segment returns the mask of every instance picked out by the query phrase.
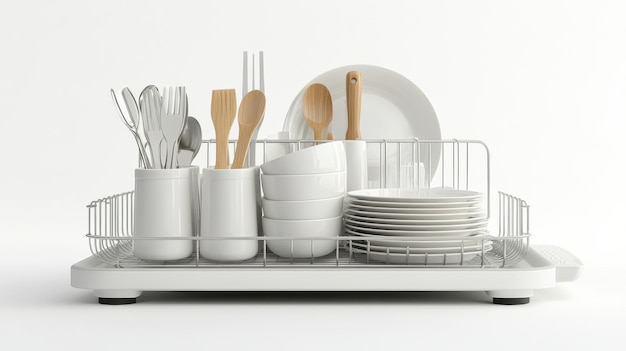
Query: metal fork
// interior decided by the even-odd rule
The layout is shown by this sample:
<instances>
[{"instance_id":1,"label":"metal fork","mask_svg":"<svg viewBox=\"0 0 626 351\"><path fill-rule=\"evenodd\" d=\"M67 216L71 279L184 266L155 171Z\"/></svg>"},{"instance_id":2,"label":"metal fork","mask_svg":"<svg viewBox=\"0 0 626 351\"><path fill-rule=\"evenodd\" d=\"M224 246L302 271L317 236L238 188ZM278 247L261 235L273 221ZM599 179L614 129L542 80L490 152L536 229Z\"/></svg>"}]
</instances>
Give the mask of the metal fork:
<instances>
[{"instance_id":1,"label":"metal fork","mask_svg":"<svg viewBox=\"0 0 626 351\"><path fill-rule=\"evenodd\" d=\"M141 93L139 99L140 111L141 111L144 133L146 137L152 160L151 164L152 168L163 168L163 164L161 154L161 147L163 136L160 120L161 108L161 96L157 88L153 85L148 85Z\"/></svg>"},{"instance_id":2,"label":"metal fork","mask_svg":"<svg viewBox=\"0 0 626 351\"><path fill-rule=\"evenodd\" d=\"M185 125L187 118L187 97L185 87L166 87L163 91L160 119L164 138L167 145L167 155L165 164L165 168L177 168L176 163L179 145L179 140Z\"/></svg>"},{"instance_id":3,"label":"metal fork","mask_svg":"<svg viewBox=\"0 0 626 351\"><path fill-rule=\"evenodd\" d=\"M252 56L252 76L247 75L249 71L248 56L248 52L244 50L243 57L243 83L242 96L244 96L251 90L259 90L265 93L264 74L264 56L262 50L258 54L258 81L259 87L257 88L257 64L254 53ZM260 123L253 133L249 147L247 164L252 166L256 165L256 143L258 132L261 126ZM251 82L251 89L249 89L249 85Z\"/></svg>"}]
</instances>

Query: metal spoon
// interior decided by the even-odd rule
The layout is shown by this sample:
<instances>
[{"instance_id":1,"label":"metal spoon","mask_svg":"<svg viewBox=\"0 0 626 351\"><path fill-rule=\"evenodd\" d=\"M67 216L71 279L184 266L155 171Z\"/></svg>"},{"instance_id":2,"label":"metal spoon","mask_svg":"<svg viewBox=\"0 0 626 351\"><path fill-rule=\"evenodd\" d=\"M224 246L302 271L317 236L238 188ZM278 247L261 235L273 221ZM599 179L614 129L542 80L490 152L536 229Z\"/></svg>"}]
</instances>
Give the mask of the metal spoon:
<instances>
[{"instance_id":1,"label":"metal spoon","mask_svg":"<svg viewBox=\"0 0 626 351\"><path fill-rule=\"evenodd\" d=\"M136 141L140 154L141 160L146 168L152 168L150 160L147 155L144 146L144 144L139 135L138 130L140 123L140 117L138 105L131 91L126 87L121 92L122 98L125 104L127 113L124 113L118 101L115 90L111 88L111 95L115 105L122 120L133 135Z\"/></svg>"},{"instance_id":2,"label":"metal spoon","mask_svg":"<svg viewBox=\"0 0 626 351\"><path fill-rule=\"evenodd\" d=\"M185 126L181 134L179 142L178 161L178 167L188 167L191 165L192 161L199 151L201 146L202 136L201 127L197 119L191 116L188 116Z\"/></svg>"}]
</instances>

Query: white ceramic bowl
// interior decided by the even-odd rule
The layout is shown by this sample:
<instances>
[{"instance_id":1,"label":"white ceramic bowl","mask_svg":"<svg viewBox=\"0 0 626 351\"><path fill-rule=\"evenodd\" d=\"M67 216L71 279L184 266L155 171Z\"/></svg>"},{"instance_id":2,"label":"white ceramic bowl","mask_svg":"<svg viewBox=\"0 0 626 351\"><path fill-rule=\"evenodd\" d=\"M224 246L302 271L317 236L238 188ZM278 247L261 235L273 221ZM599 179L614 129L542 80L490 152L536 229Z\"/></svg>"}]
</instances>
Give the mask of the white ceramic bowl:
<instances>
[{"instance_id":1,"label":"white ceramic bowl","mask_svg":"<svg viewBox=\"0 0 626 351\"><path fill-rule=\"evenodd\" d=\"M343 222L342 216L315 220L281 220L271 219L263 217L262 222L265 237L276 237L285 238L285 240L267 240L268 248L278 256L289 258L307 258L324 256L329 254L335 250L337 245L337 240L334 238L342 234ZM311 238L313 237L327 237L332 239L305 240L301 238ZM293 244L293 253L292 250L292 242Z\"/></svg>"},{"instance_id":2,"label":"white ceramic bowl","mask_svg":"<svg viewBox=\"0 0 626 351\"><path fill-rule=\"evenodd\" d=\"M340 172L298 175L280 175L262 174L261 177L262 190L265 198L272 200L291 201L313 200L324 199L344 195L346 190L346 174L344 170Z\"/></svg>"},{"instance_id":3,"label":"white ceramic bowl","mask_svg":"<svg viewBox=\"0 0 626 351\"><path fill-rule=\"evenodd\" d=\"M294 220L301 220L320 219L341 216L343 212L344 195L339 196L330 198L315 200L289 201L270 200L265 198L262 199L262 204L264 216L271 219Z\"/></svg>"},{"instance_id":4,"label":"white ceramic bowl","mask_svg":"<svg viewBox=\"0 0 626 351\"><path fill-rule=\"evenodd\" d=\"M263 174L286 175L294 175L326 173L345 171L346 167L345 151L343 142L338 141L328 142L302 149L286 155L265 163L260 166Z\"/></svg>"}]
</instances>

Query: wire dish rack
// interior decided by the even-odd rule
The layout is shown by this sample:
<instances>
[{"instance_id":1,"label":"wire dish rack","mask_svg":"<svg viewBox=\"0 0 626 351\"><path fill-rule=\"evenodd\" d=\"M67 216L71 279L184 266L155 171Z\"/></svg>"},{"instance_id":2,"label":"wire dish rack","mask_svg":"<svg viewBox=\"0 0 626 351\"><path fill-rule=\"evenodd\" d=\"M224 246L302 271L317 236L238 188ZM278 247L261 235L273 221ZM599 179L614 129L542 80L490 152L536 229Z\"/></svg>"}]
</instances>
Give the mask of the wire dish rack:
<instances>
[{"instance_id":1,"label":"wire dish rack","mask_svg":"<svg viewBox=\"0 0 626 351\"><path fill-rule=\"evenodd\" d=\"M487 231L471 236L440 237L378 236L374 239L361 236L344 235L332 238L324 237L259 237L254 239L244 238L239 239L215 237L209 238L196 236L187 238L173 237L168 240L190 240L194 242L194 254L184 260L168 261L153 261L139 259L133 256L133 245L136 240L164 240L164 238L133 237L134 201L134 192L130 191L94 201L88 205L89 243L92 254L103 262L120 268L139 267L223 267L227 266L244 267L334 267L368 265L400 266L409 265L479 267L509 266L515 264L524 258L529 246L529 207L524 200L502 192L498 193L498 219L497 234L491 235ZM377 164L369 181L371 185L384 187L390 184L419 188L424 182L431 187L451 187L455 189L476 190L485 193L485 209L490 216L489 153L485 144L478 141L462 140L424 141L416 140L368 140L368 152ZM259 254L253 259L237 263L216 262L200 257L199 245L211 245L212 240L258 240ZM285 150L297 150L310 145L311 141L267 140L257 142L263 161L267 160L268 149L280 145ZM423 248L418 255L412 252L410 245L425 242L445 242L460 248L457 252L439 253L435 248L430 252ZM290 257L280 257L272 253L267 247L270 240L286 241L292 251ZM314 257L315 243L334 241L334 253L326 257ZM311 246L311 258L293 258L293 247L300 240ZM371 251L372 243L382 241L394 244L394 251L376 252ZM421 162L426 172L413 172ZM209 140L204 143L209 150L215 141ZM473 167L472 159L482 163L481 167ZM440 160L440 172L435 171ZM210 160L207 156L207 164L211 164Z\"/></svg>"},{"instance_id":2,"label":"wire dish rack","mask_svg":"<svg viewBox=\"0 0 626 351\"><path fill-rule=\"evenodd\" d=\"M533 265L528 257L538 254L530 248L529 205L522 199L503 192L492 193L490 189L490 160L489 149L483 142L475 140L420 140L416 139L382 140L366 140L368 156L368 184L370 188L401 187L414 187L447 188L476 191L484 194L482 205L489 220L488 229L477 232L471 236L433 237L405 236L377 236L373 238L345 234L334 237L279 237L237 238L201 237L197 230L194 236L185 238L177 237L133 237L134 215L134 192L130 191L92 201L88 206L88 239L92 257L72 267L72 286L93 289L102 303L130 303L144 290L297 290L349 290L353 288L322 284L339 271L349 275L364 271L371 278L384 272L411 272L415 274L447 272L463 277L466 282L478 272L509 272L512 277L522 269L532 271ZM172 261L154 261L139 259L133 255L133 245L138 240L188 240L193 242L194 251L188 258ZM213 240L257 240L259 249L256 257L242 262L222 262L205 259L200 254L200 245L211 245ZM313 140L256 140L256 159L264 163L279 154L292 152L314 144ZM532 293L533 284L528 288L519 287L517 283L504 283L500 286L485 282L477 288L490 290L495 302L514 303L526 303ZM480 276L473 284L457 285L404 285L390 284L386 275L380 285L352 286L357 290L466 290L475 290L474 283L481 281ZM270 284L293 273L312 272L315 277L298 286ZM291 255L276 256L267 246L271 239L286 242L291 249ZM220 275L225 272L232 275L251 274L254 282L247 285L232 285L232 281ZM293 254L294 244L303 239L311 248L311 257L295 258ZM315 244L329 241L335 246L333 252L323 257L314 257ZM455 252L428 251L428 242L447 243L458 248ZM190 271L213 281L207 285L198 285L185 280ZM207 168L213 164L210 156L216 140L203 140ZM167 285L147 283L158 274L181 283ZM559 257L565 256L576 268L571 278L576 279L582 266L574 256L566 252ZM372 247L381 240L393 244L393 249L373 251ZM132 274L136 280L145 278L146 285L126 280ZM493 220L491 206L497 202L497 220ZM551 260L535 261L552 270ZM416 242L422 248L418 254L410 250ZM554 283L553 276L543 284L547 286ZM230 141L230 147L234 148L236 141ZM265 277L269 274L279 274L275 277ZM498 281L507 281L498 275Z\"/></svg>"}]
</instances>

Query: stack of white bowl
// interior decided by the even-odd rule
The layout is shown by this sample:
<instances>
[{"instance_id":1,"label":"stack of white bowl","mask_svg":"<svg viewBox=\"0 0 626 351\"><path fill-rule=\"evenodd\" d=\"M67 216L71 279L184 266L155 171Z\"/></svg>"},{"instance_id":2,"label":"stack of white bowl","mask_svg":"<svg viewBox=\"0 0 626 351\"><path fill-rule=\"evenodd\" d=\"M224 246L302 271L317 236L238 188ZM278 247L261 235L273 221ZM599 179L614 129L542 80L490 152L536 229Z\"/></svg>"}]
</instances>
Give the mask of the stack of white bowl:
<instances>
[{"instance_id":1,"label":"stack of white bowl","mask_svg":"<svg viewBox=\"0 0 626 351\"><path fill-rule=\"evenodd\" d=\"M325 256L334 251L337 245L336 238L343 233L343 201L346 189L346 162L344 145L341 141L324 143L299 150L268 162L261 165L261 181L263 196L262 202L263 212L262 224L264 235L269 238L278 238L266 240L269 250L279 256L289 258L307 258ZM317 238L317 240L309 240L305 238Z\"/></svg>"}]
</instances>

